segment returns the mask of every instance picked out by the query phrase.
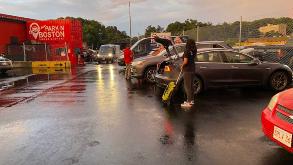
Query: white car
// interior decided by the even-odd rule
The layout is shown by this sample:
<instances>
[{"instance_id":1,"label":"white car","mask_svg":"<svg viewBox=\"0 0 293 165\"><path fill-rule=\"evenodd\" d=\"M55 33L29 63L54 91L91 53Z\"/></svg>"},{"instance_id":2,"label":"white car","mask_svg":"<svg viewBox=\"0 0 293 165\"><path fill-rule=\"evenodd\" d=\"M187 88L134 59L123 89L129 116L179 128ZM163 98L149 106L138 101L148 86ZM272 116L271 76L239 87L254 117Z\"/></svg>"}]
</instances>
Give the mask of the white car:
<instances>
[{"instance_id":1,"label":"white car","mask_svg":"<svg viewBox=\"0 0 293 165\"><path fill-rule=\"evenodd\" d=\"M0 57L0 72L3 74L7 72L8 70L12 70L13 69L13 65L11 60L8 59L1 56Z\"/></svg>"}]
</instances>

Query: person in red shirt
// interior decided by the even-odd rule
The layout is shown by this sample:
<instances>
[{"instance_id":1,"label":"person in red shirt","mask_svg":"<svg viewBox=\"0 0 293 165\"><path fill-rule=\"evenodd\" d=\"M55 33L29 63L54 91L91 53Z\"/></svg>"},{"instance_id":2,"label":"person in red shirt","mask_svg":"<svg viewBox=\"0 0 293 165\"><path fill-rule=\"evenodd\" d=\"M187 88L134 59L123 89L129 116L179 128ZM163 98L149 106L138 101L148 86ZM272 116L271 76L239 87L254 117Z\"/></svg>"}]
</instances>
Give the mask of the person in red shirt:
<instances>
[{"instance_id":1,"label":"person in red shirt","mask_svg":"<svg viewBox=\"0 0 293 165\"><path fill-rule=\"evenodd\" d=\"M130 48L130 47L129 43L126 48L123 50L124 54L124 60L126 65L125 76L126 79L129 80L131 75L131 64L133 60L133 53Z\"/></svg>"}]
</instances>

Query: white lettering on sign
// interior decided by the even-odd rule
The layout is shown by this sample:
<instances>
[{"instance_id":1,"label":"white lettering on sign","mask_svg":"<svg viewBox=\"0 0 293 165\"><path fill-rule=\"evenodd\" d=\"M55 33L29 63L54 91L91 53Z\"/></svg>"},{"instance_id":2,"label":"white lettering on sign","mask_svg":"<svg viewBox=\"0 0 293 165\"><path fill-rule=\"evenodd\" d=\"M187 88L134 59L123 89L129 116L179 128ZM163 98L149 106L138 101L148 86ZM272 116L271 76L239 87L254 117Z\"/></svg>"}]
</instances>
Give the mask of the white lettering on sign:
<instances>
[{"instance_id":1,"label":"white lettering on sign","mask_svg":"<svg viewBox=\"0 0 293 165\"><path fill-rule=\"evenodd\" d=\"M32 23L30 26L29 34L31 34L35 40L46 41L60 40L64 40L65 38L65 27L62 25L44 25L40 27L38 23Z\"/></svg>"}]
</instances>

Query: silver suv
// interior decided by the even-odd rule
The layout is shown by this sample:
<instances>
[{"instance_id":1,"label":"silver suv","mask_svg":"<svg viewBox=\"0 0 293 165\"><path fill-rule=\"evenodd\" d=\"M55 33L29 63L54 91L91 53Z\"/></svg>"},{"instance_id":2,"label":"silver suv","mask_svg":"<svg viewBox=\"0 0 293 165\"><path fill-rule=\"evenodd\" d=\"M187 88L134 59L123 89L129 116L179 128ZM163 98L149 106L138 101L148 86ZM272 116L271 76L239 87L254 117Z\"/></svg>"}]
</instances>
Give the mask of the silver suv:
<instances>
[{"instance_id":1,"label":"silver suv","mask_svg":"<svg viewBox=\"0 0 293 165\"><path fill-rule=\"evenodd\" d=\"M154 83L155 81L155 77L154 77L156 73L157 65L158 64L165 60L168 56L168 54L166 50L165 50L156 55L150 55L143 57L135 59L132 63L132 77L134 77L140 79L144 78L146 80L151 83ZM175 45L177 52L180 53L184 52L186 44L177 44L179 45ZM170 56L175 55L175 51L172 46L169 48L170 52Z\"/></svg>"},{"instance_id":2,"label":"silver suv","mask_svg":"<svg viewBox=\"0 0 293 165\"><path fill-rule=\"evenodd\" d=\"M154 83L155 81L155 76L157 68L157 64L161 63L163 61L168 57L168 54L165 49L164 51L163 51L157 55L153 56L154 55L150 55L143 57L135 59L132 63L132 77L140 79L144 79L150 83ZM223 41L203 41L201 42L197 42L196 44L198 49L220 49L218 48L227 49L234 49L228 45ZM176 49L179 54L185 51L185 44L181 44L175 45ZM170 56L175 55L175 51L173 49L173 45L169 47L170 52Z\"/></svg>"}]
</instances>

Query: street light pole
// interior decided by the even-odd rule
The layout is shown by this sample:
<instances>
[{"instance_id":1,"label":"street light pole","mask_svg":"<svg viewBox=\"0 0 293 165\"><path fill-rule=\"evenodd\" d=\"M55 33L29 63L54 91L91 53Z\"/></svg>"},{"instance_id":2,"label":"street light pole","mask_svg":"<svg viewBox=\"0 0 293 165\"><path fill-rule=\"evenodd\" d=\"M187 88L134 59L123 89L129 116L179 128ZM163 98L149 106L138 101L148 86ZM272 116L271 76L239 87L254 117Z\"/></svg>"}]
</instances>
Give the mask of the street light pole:
<instances>
[{"instance_id":1,"label":"street light pole","mask_svg":"<svg viewBox=\"0 0 293 165\"><path fill-rule=\"evenodd\" d=\"M132 37L132 27L131 14L131 9L130 11L131 4L129 0L129 25L130 39L130 43L131 45Z\"/></svg>"}]
</instances>

